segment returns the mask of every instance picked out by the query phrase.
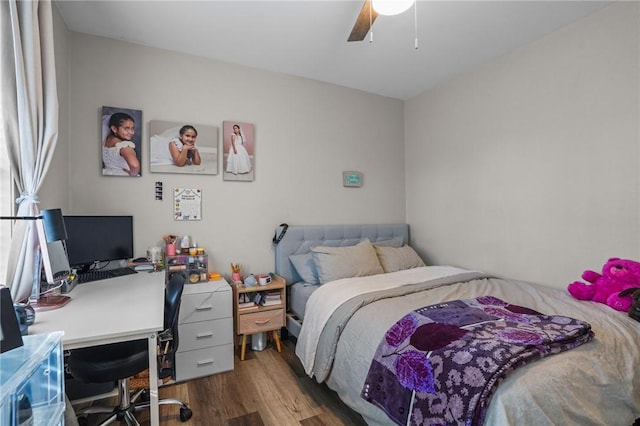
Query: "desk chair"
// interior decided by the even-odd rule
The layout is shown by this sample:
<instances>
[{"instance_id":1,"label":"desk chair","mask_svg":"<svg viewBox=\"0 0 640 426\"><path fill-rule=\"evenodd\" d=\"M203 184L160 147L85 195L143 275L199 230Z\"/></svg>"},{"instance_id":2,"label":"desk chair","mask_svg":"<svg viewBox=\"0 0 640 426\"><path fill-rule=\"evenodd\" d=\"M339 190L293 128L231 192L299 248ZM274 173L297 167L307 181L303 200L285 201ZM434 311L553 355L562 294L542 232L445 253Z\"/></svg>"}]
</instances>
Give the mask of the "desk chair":
<instances>
[{"instance_id":1,"label":"desk chair","mask_svg":"<svg viewBox=\"0 0 640 426\"><path fill-rule=\"evenodd\" d=\"M95 383L118 382L118 395L119 403L117 407L105 407L93 406L78 411L78 417L81 422L87 420L85 415L99 413L112 413L101 425L107 425L117 420L123 420L128 425L140 425L132 413L149 407L150 403L146 401L136 402L140 397L145 395L145 389L140 390L131 395L129 381L131 377L148 369L148 343L146 339L110 344L73 350L68 359L69 371L74 378L86 382ZM186 277L183 273L173 273L170 278L165 290L164 329L158 336L159 353L158 366L160 380L173 375L175 354L178 346L178 319L181 297ZM180 420L185 422L191 418L192 412L184 402L176 399L160 399L159 405L172 404L180 405Z\"/></svg>"}]
</instances>

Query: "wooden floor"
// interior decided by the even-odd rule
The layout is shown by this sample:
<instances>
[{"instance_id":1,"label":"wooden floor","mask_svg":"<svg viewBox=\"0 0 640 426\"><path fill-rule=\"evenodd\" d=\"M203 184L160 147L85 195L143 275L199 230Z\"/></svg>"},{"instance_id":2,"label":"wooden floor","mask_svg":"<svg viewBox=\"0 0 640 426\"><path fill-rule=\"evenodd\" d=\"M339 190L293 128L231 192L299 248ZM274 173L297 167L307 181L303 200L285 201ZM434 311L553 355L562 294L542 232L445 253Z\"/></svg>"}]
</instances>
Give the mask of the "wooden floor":
<instances>
[{"instance_id":1,"label":"wooden floor","mask_svg":"<svg viewBox=\"0 0 640 426\"><path fill-rule=\"evenodd\" d=\"M284 340L282 347L282 353L278 353L271 342L262 352L252 352L249 347L244 361L240 361L236 350L234 371L162 387L158 390L160 398L171 397L185 401L193 411L193 416L186 424L179 421L179 408L175 406L160 406L160 423L164 426L175 426L179 425L192 426L271 426L294 425L313 426L366 425L361 417L344 405L332 390L324 385L319 384L307 376L294 352L294 346L292 340ZM149 425L149 417L146 412L135 415L143 425Z\"/></svg>"}]
</instances>

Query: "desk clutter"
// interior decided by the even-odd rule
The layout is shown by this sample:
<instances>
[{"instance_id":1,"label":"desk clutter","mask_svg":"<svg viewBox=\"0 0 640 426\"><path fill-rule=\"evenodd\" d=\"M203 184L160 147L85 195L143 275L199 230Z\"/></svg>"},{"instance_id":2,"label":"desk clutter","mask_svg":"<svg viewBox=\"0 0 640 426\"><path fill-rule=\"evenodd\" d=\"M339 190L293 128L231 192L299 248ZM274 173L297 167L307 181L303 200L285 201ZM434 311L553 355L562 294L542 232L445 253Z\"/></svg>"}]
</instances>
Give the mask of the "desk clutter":
<instances>
[{"instance_id":1,"label":"desk clutter","mask_svg":"<svg viewBox=\"0 0 640 426\"><path fill-rule=\"evenodd\" d=\"M241 272L242 264L238 263L238 264L231 263L231 282L235 284L240 284L246 287L252 287L256 285L260 285L263 286L271 283L274 275L273 273L254 275L256 274L248 274L243 279Z\"/></svg>"},{"instance_id":2,"label":"desk clutter","mask_svg":"<svg viewBox=\"0 0 640 426\"><path fill-rule=\"evenodd\" d=\"M188 283L194 283L205 282L209 280L208 267L208 255L202 254L191 255L191 254L183 255L167 255L165 259L167 276L173 272L178 271L185 271Z\"/></svg>"},{"instance_id":3,"label":"desk clutter","mask_svg":"<svg viewBox=\"0 0 640 426\"><path fill-rule=\"evenodd\" d=\"M194 284L218 280L223 277L220 273L213 271L209 272L209 257L206 253L204 248L198 246L195 240L188 235L181 237L170 234L166 234L161 237L165 244L163 253L163 247L155 246L147 248L147 259L135 259L142 261L136 265L149 264L154 266L154 270L165 269L167 278L174 272L184 272L186 277L186 284Z\"/></svg>"},{"instance_id":4,"label":"desk clutter","mask_svg":"<svg viewBox=\"0 0 640 426\"><path fill-rule=\"evenodd\" d=\"M188 234L180 238L174 235L166 234L162 237L165 242L165 252L166 256L173 256L179 254L201 255L205 252L203 247L199 247L196 242Z\"/></svg>"}]
</instances>

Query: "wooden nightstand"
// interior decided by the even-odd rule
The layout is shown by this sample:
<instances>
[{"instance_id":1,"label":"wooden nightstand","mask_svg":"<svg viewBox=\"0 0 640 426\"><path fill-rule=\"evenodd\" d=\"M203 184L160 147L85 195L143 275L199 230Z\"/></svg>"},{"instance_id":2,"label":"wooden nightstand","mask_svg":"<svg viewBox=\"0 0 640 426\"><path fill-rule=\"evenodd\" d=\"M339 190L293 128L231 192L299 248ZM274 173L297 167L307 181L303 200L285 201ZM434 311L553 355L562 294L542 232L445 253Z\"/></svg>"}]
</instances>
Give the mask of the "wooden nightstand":
<instances>
[{"instance_id":1,"label":"wooden nightstand","mask_svg":"<svg viewBox=\"0 0 640 426\"><path fill-rule=\"evenodd\" d=\"M234 304L233 302L236 335L242 335L240 360L244 360L245 356L246 344L247 336L256 333L267 332L271 332L277 348L278 352L281 352L281 347L279 335L279 329L285 326L286 298L286 282L284 278L274 275L271 283L264 285L256 285L251 287L247 287L241 284L232 284ZM240 308L241 299L252 300L259 293L269 294L274 297L279 294L279 303L266 306L254 306L246 308Z\"/></svg>"}]
</instances>

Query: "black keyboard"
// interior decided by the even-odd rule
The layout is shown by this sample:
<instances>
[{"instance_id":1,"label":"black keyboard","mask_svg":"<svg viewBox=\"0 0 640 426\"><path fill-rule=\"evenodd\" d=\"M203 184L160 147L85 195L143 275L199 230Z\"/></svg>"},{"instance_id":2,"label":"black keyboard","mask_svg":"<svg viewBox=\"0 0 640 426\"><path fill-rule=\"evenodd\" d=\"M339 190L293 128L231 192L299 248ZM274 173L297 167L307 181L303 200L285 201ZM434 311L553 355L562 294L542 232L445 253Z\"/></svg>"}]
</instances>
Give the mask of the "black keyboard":
<instances>
[{"instance_id":1,"label":"black keyboard","mask_svg":"<svg viewBox=\"0 0 640 426\"><path fill-rule=\"evenodd\" d=\"M92 270L85 272L78 272L77 277L78 283L83 283L101 280L123 276L138 273L133 268L125 267L121 268L106 270Z\"/></svg>"}]
</instances>

